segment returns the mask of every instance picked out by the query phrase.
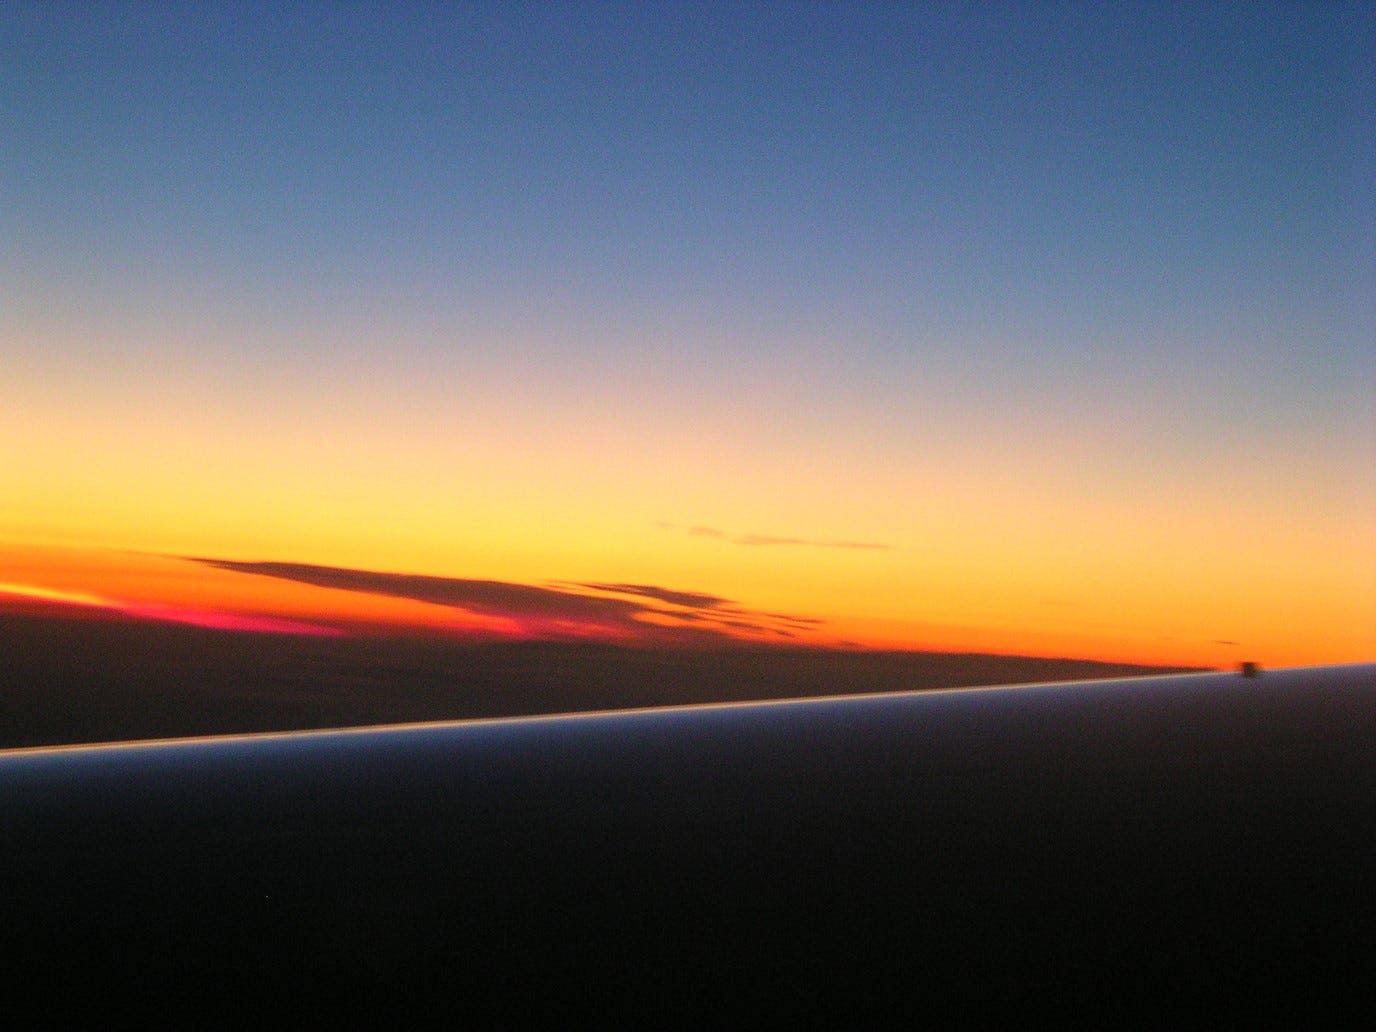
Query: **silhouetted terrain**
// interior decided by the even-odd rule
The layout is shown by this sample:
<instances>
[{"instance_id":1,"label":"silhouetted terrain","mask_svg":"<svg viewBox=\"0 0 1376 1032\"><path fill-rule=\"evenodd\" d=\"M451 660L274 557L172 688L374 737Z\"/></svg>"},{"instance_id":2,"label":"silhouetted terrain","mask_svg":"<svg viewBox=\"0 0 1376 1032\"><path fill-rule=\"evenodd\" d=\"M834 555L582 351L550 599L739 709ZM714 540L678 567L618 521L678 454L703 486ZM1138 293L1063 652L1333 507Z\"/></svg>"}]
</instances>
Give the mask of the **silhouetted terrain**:
<instances>
[{"instance_id":1,"label":"silhouetted terrain","mask_svg":"<svg viewBox=\"0 0 1376 1032\"><path fill-rule=\"evenodd\" d=\"M916 652L851 652L789 648L672 649L642 650L599 644L530 642L476 644L428 639L296 637L223 632L169 624L0 615L0 748L546 713L1141 675L1181 670L1079 660Z\"/></svg>"}]
</instances>

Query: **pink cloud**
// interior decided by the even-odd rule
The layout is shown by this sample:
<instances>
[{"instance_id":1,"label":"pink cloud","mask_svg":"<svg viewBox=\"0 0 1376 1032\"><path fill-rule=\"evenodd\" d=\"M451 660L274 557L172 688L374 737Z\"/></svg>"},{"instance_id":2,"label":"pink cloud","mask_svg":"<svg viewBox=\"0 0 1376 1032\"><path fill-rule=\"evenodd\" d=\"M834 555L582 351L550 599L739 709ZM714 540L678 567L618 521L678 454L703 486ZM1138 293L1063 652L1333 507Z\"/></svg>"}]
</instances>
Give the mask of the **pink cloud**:
<instances>
[{"instance_id":1,"label":"pink cloud","mask_svg":"<svg viewBox=\"0 0 1376 1032\"><path fill-rule=\"evenodd\" d=\"M211 610L147 602L130 602L90 593L46 588L40 586L0 582L0 594L89 610L98 610L133 618L184 624L211 629L253 633L326 636L343 636L345 632L337 628L308 622L256 614Z\"/></svg>"}]
</instances>

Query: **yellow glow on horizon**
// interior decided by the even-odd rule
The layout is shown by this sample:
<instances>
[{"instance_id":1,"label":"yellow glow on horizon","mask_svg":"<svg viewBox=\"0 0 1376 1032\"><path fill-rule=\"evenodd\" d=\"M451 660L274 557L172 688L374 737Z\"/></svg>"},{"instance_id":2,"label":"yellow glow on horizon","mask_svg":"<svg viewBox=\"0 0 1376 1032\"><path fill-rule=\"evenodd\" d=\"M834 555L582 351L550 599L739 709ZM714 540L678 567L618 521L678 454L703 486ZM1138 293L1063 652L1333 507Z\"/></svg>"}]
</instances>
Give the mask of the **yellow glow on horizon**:
<instances>
[{"instance_id":1,"label":"yellow glow on horizon","mask_svg":"<svg viewBox=\"0 0 1376 1032\"><path fill-rule=\"evenodd\" d=\"M323 398L266 384L261 398L221 397L190 368L160 384L138 384L101 365L97 350L69 393L48 403L0 408L0 442L13 441L0 468L0 577L44 590L347 625L501 635L522 633L519 625L455 608L198 568L168 556L299 562L344 568L540 585L556 582L640 583L718 595L751 610L822 620L794 643L1078 656L1135 662L1230 666L1241 657L1272 665L1359 661L1376 656L1376 526L1338 472L1315 472L1303 493L1282 480L1186 467L1157 473L1081 472L1093 451L1067 430L1041 451L1017 441L946 441L931 453L871 453L802 426L787 448L770 447L767 421L745 409L696 429L662 425L642 400L625 418L603 419L591 402L527 405L519 418L492 401L446 407L441 373L414 396L355 385ZM887 547L870 550L833 547L855 540ZM101 373L117 378L129 396L108 389ZM363 406L375 421L358 433Z\"/></svg>"},{"instance_id":2,"label":"yellow glow on horizon","mask_svg":"<svg viewBox=\"0 0 1376 1032\"><path fill-rule=\"evenodd\" d=\"M78 605L105 608L111 607L115 604L109 600L87 592L60 590L31 585L5 582L0 582L0 594L6 594L24 598Z\"/></svg>"}]
</instances>

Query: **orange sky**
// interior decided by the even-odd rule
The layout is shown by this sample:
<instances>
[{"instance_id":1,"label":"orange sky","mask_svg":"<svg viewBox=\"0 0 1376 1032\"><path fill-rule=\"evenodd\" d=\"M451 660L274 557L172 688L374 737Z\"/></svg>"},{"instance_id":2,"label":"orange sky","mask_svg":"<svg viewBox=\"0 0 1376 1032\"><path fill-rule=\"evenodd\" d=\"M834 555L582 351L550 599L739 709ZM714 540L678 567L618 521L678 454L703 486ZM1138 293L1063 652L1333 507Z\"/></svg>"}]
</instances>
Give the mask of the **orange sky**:
<instances>
[{"instance_id":1,"label":"orange sky","mask_svg":"<svg viewBox=\"0 0 1376 1032\"><path fill-rule=\"evenodd\" d=\"M1107 589L1093 613L1081 605L1034 605L1020 611L1009 593L984 600L967 579L950 581L951 592L934 604L905 599L871 571L871 591L807 595L808 572L814 584L865 579L865 566L885 563L890 550L776 544L734 545L704 531L658 526L644 536L661 539L666 558L656 570L647 562L635 568L641 577L591 580L576 572L563 578L485 579L545 589L560 605L536 612L518 602L500 614L482 605L465 605L463 572L424 576L424 585L460 586L449 605L419 600L407 580L355 583L366 574L417 572L334 563L309 566L306 572L344 570L351 587L331 587L139 551L6 541L0 544L0 612L38 602L127 618L166 619L224 629L284 633L438 633L469 637L591 637L634 644L688 644L734 640L790 644L993 652L1171 664L1229 666L1246 657L1272 666L1357 661L1373 655L1372 626L1340 599L1311 598L1312 623L1289 621L1275 602L1248 596L1245 586L1200 578L1188 593L1193 610L1168 610L1171 584L1114 600ZM759 557L772 582L788 590L769 592L738 578L735 592L706 592L729 578L709 575L710 561L696 579L649 575L677 572L676 564L732 547ZM1234 638L1205 639L1195 629L1223 606L1246 614L1225 622L1245 629ZM628 618L583 613L586 598L628 605ZM786 577L788 553L801 550L825 553ZM673 602L673 592L698 592L716 601L696 605ZM922 608L942 614L943 619L920 619ZM667 594L648 598L645 588Z\"/></svg>"},{"instance_id":2,"label":"orange sky","mask_svg":"<svg viewBox=\"0 0 1376 1032\"><path fill-rule=\"evenodd\" d=\"M39 320L19 325L12 339L32 356L0 382L0 582L148 605L178 605L345 626L366 622L510 634L549 633L532 621L208 568L166 557L276 562L531 585L619 583L714 595L748 611L820 620L766 640L1026 654L1227 667L1246 657L1272 666L1354 661L1376 657L1376 501L1360 424L1328 427L1328 438L1251 437L1225 425L1203 450L1174 436L1170 420L1208 413L1216 401L1203 393L1162 414L1099 394L975 411L904 414L876 383L872 396L834 390L825 424L808 418L841 371L792 369L770 382L744 369L720 395L677 394L647 367L623 372L647 382L523 383L464 383L442 363L407 360L316 394L294 371L254 386L227 350L179 356L162 327L61 327ZM145 347L159 361L156 377L118 359ZM980 368L952 371L951 389L973 390ZM226 342L254 328L206 325L199 330ZM905 418L924 424L922 448L905 446ZM105 333L103 348L72 346ZM667 619L645 611L638 624Z\"/></svg>"}]
</instances>

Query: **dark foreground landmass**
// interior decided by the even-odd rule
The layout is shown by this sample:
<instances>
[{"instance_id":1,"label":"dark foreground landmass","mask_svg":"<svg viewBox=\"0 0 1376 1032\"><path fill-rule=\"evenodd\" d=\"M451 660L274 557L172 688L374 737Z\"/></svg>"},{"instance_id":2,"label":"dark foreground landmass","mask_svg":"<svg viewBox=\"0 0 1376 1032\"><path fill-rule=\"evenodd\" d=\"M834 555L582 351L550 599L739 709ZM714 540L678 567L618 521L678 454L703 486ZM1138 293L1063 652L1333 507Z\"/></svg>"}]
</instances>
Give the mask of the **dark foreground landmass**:
<instances>
[{"instance_id":1,"label":"dark foreground landmass","mask_svg":"<svg viewBox=\"0 0 1376 1032\"><path fill-rule=\"evenodd\" d=\"M428 639L299 637L224 632L177 625L6 614L0 617L0 748L367 725L374 724L933 689L1180 672L1184 669L1064 659L919 652L863 652L789 648L633 649L601 644L536 642L478 644Z\"/></svg>"},{"instance_id":2,"label":"dark foreground landmass","mask_svg":"<svg viewBox=\"0 0 1376 1032\"><path fill-rule=\"evenodd\" d=\"M1039 1022L1054 1027L1185 1027L1261 1006L1275 1027L1367 1027L1376 1004L1376 751L1376 665L1153 678L967 693L918 692L780 705L663 709L550 720L443 724L314 737L235 738L127 748L0 753L0 943L10 1007L35 1002L52 1025L80 1024L93 1008L186 1025L209 1013L241 1026L272 1016L342 1014L347 1026L429 1025L436 1014L503 1024L653 1026L758 1014L799 1027L1014 1027Z\"/></svg>"}]
</instances>

